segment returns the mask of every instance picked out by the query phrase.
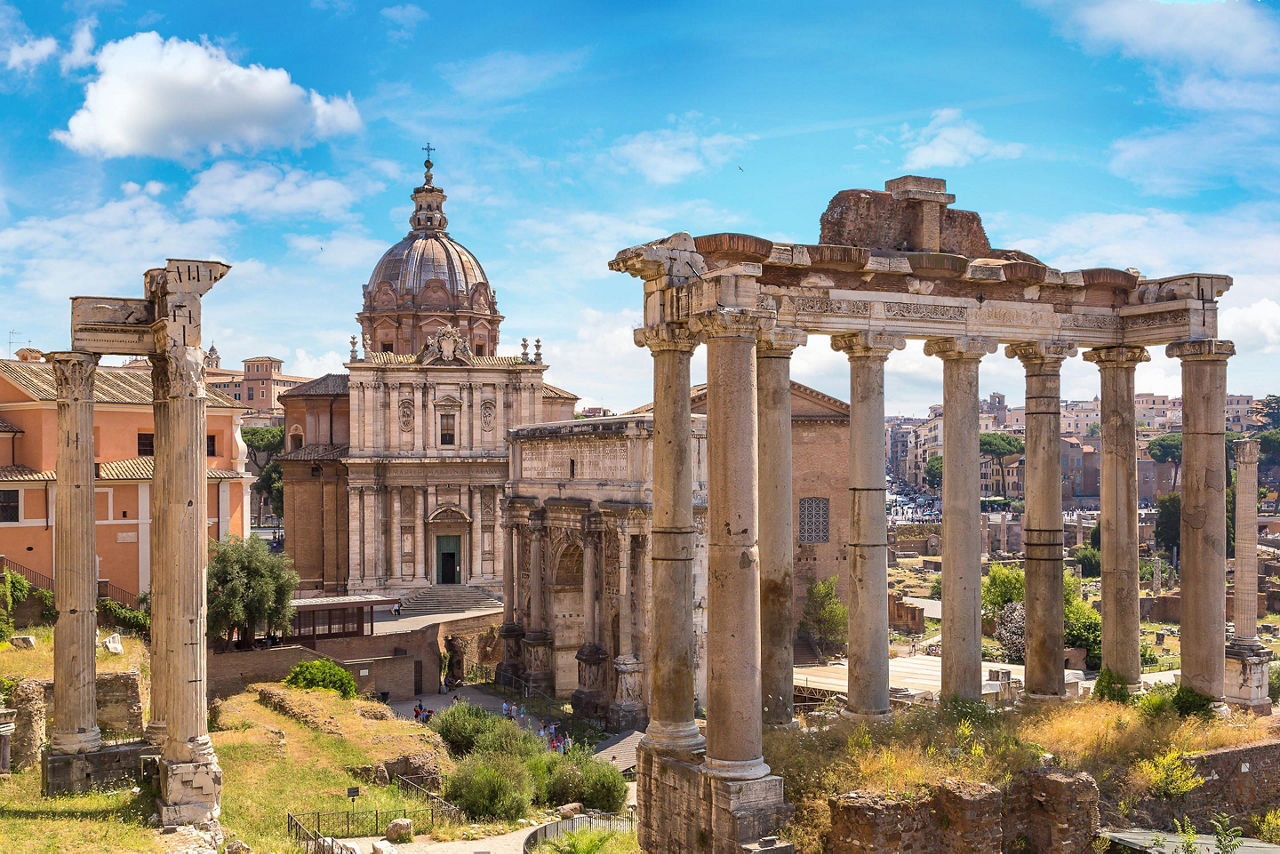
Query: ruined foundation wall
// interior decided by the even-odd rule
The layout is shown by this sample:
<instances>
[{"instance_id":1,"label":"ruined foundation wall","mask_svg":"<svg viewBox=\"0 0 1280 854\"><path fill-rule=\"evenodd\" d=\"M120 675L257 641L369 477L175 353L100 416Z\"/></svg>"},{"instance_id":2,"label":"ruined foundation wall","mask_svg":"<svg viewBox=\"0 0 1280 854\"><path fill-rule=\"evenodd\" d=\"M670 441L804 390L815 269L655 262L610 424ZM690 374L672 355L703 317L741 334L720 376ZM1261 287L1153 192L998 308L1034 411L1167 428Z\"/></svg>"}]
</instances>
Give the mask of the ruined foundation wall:
<instances>
[{"instance_id":1,"label":"ruined foundation wall","mask_svg":"<svg viewBox=\"0 0 1280 854\"><path fill-rule=\"evenodd\" d=\"M38 765L41 750L52 730L53 680L23 679L14 688L12 702L17 711L16 728L12 743L12 762L15 770ZM136 670L120 673L101 673L96 676L97 723L106 738L140 738L143 730L143 710L140 675Z\"/></svg>"}]
</instances>

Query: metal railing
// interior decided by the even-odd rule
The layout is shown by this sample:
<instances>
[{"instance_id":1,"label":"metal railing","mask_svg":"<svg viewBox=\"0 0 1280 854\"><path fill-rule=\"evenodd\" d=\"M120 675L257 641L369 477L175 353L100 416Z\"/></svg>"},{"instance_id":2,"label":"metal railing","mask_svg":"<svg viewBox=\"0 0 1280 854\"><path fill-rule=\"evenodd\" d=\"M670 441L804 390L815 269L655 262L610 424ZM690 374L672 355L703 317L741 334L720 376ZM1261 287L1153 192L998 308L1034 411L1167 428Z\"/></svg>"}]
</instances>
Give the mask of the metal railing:
<instances>
[{"instance_id":1,"label":"metal railing","mask_svg":"<svg viewBox=\"0 0 1280 854\"><path fill-rule=\"evenodd\" d=\"M98 593L99 598L107 598L135 610L138 610L138 597L134 594L105 580L99 580Z\"/></svg>"},{"instance_id":2,"label":"metal railing","mask_svg":"<svg viewBox=\"0 0 1280 854\"><path fill-rule=\"evenodd\" d=\"M410 775L406 776L396 775L395 781L400 788L414 795L424 798L430 802L439 813L438 819L460 822L466 821L466 817L462 810L428 788L429 782L433 779L425 775ZM437 777L441 788L444 784L445 777Z\"/></svg>"},{"instance_id":3,"label":"metal railing","mask_svg":"<svg viewBox=\"0 0 1280 854\"><path fill-rule=\"evenodd\" d=\"M438 809L434 807L416 809L393 809L362 811L322 812L287 814L287 831L292 841L310 854L333 854L333 839L358 837L384 837L389 824L396 819L409 818L414 822L415 832L420 829L428 830L434 827Z\"/></svg>"},{"instance_id":4,"label":"metal railing","mask_svg":"<svg viewBox=\"0 0 1280 854\"><path fill-rule=\"evenodd\" d=\"M16 562L4 555L0 555L0 564L22 576L33 586L53 591L53 578Z\"/></svg>"},{"instance_id":5,"label":"metal railing","mask_svg":"<svg viewBox=\"0 0 1280 854\"><path fill-rule=\"evenodd\" d=\"M636 817L633 809L625 814L586 814L540 826L530 833L523 845L523 854L531 854L535 847L542 842L568 833L585 830L601 830L610 832L628 834L636 831Z\"/></svg>"}]
</instances>

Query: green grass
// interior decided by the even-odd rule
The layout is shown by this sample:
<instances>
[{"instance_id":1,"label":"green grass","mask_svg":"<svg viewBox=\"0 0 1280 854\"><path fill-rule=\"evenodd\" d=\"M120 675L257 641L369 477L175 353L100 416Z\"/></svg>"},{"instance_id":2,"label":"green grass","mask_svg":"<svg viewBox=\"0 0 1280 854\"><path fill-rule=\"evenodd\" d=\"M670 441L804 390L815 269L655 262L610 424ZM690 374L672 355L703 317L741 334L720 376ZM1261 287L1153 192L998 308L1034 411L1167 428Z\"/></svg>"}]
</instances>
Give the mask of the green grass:
<instances>
[{"instance_id":1,"label":"green grass","mask_svg":"<svg viewBox=\"0 0 1280 854\"><path fill-rule=\"evenodd\" d=\"M155 811L155 794L144 787L137 795L128 789L112 792L97 792L46 799L40 795L40 773L37 767L13 775L9 780L0 780L0 851L36 854L60 854L67 851L86 852L159 852L161 848L157 834L146 822Z\"/></svg>"}]
</instances>

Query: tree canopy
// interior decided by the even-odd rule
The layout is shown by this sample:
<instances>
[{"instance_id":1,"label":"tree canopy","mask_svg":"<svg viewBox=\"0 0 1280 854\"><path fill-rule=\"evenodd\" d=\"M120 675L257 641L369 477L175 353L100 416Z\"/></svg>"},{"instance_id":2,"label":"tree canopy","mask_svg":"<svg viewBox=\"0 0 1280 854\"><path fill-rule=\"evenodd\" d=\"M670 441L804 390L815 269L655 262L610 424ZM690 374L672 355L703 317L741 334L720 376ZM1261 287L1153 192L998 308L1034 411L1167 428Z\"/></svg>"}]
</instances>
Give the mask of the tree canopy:
<instances>
[{"instance_id":1,"label":"tree canopy","mask_svg":"<svg viewBox=\"0 0 1280 854\"><path fill-rule=\"evenodd\" d=\"M997 459L1010 454L1025 452L1025 442L1020 438L1010 434L994 432L980 433L979 442L980 454Z\"/></svg>"},{"instance_id":2,"label":"tree canopy","mask_svg":"<svg viewBox=\"0 0 1280 854\"><path fill-rule=\"evenodd\" d=\"M812 638L819 647L820 651L838 647L846 641L848 626L848 610L837 595L835 588L836 580L834 576L827 579L810 581L800 626L802 632Z\"/></svg>"},{"instance_id":3,"label":"tree canopy","mask_svg":"<svg viewBox=\"0 0 1280 854\"><path fill-rule=\"evenodd\" d=\"M1255 401L1253 405L1253 414L1260 418L1267 430L1280 430L1280 395L1268 395Z\"/></svg>"},{"instance_id":4,"label":"tree canopy","mask_svg":"<svg viewBox=\"0 0 1280 854\"><path fill-rule=\"evenodd\" d=\"M998 563L992 563L981 585L981 604L984 617L995 618L1007 604L1025 601L1025 575L1023 571Z\"/></svg>"},{"instance_id":5,"label":"tree canopy","mask_svg":"<svg viewBox=\"0 0 1280 854\"><path fill-rule=\"evenodd\" d=\"M254 471L261 472L284 448L284 427L243 427L240 432L248 450L248 460Z\"/></svg>"},{"instance_id":6,"label":"tree canopy","mask_svg":"<svg viewBox=\"0 0 1280 854\"><path fill-rule=\"evenodd\" d=\"M943 477L943 459L940 454L929 459L925 468L925 483L930 489L937 490L941 488Z\"/></svg>"},{"instance_id":7,"label":"tree canopy","mask_svg":"<svg viewBox=\"0 0 1280 854\"><path fill-rule=\"evenodd\" d=\"M1169 433L1152 438L1147 445L1147 451L1152 460L1158 463L1171 463L1174 467L1173 488L1177 487L1180 468L1182 460L1182 433Z\"/></svg>"},{"instance_id":8,"label":"tree canopy","mask_svg":"<svg viewBox=\"0 0 1280 854\"><path fill-rule=\"evenodd\" d=\"M271 553L265 542L256 536L245 539L232 534L226 541L211 541L208 575L208 634L210 638L222 638L228 647L238 631L242 645L250 642L259 626L269 632L283 631L293 619L293 609L290 603L299 580L287 555Z\"/></svg>"},{"instance_id":9,"label":"tree canopy","mask_svg":"<svg viewBox=\"0 0 1280 854\"><path fill-rule=\"evenodd\" d=\"M1157 498L1157 515L1154 534L1157 545L1170 553L1180 545L1181 497L1179 493L1171 493Z\"/></svg>"}]
</instances>

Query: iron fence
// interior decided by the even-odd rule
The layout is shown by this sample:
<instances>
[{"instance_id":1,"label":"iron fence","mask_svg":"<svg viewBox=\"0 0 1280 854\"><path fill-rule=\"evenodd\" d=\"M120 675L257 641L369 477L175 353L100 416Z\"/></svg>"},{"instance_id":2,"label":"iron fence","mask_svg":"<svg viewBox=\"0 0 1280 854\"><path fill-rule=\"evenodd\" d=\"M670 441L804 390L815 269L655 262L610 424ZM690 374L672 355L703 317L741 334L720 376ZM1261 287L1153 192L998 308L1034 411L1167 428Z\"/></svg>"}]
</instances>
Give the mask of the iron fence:
<instances>
[{"instance_id":1,"label":"iron fence","mask_svg":"<svg viewBox=\"0 0 1280 854\"><path fill-rule=\"evenodd\" d=\"M446 781L444 777L431 778L426 775L412 775L404 776L396 775L395 781L401 789L429 801L437 812L439 816L433 816L433 820L437 817L442 820L461 822L465 821L465 815L461 809L429 789L430 782L438 780L438 784L442 789Z\"/></svg>"},{"instance_id":2,"label":"iron fence","mask_svg":"<svg viewBox=\"0 0 1280 854\"><path fill-rule=\"evenodd\" d=\"M289 813L287 827L290 838L310 854L333 854L332 839L357 837L384 836L390 822L400 818L410 818L414 823L415 831L434 828L437 812L442 811L434 806L416 809L391 809L366 811L318 812L297 814ZM447 805L454 810L458 808Z\"/></svg>"},{"instance_id":3,"label":"iron fence","mask_svg":"<svg viewBox=\"0 0 1280 854\"><path fill-rule=\"evenodd\" d=\"M630 834L636 831L636 819L634 809L625 814L584 814L538 827L526 837L523 847L524 854L529 854L542 842L568 833L585 830L601 830L616 833Z\"/></svg>"}]
</instances>

